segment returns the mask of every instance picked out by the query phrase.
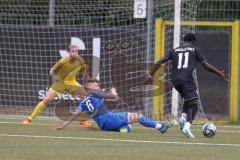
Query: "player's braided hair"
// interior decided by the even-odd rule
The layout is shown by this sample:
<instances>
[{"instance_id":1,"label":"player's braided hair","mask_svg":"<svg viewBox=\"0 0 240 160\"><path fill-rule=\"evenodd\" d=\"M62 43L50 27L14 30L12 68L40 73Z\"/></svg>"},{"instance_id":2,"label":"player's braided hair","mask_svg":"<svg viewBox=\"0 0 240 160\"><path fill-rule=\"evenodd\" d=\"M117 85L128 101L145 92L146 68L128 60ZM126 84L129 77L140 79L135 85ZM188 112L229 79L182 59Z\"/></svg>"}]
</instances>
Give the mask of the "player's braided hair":
<instances>
[{"instance_id":1,"label":"player's braided hair","mask_svg":"<svg viewBox=\"0 0 240 160\"><path fill-rule=\"evenodd\" d=\"M196 37L194 33L187 33L184 37L184 42L197 42L197 41Z\"/></svg>"}]
</instances>

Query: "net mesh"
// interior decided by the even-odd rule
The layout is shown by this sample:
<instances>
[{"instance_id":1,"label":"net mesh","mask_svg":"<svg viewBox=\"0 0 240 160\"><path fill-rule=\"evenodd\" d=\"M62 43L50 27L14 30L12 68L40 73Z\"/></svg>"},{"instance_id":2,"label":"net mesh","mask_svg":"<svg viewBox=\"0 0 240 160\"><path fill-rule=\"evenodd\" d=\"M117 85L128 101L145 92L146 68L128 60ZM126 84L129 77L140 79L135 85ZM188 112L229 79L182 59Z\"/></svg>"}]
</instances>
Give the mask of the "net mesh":
<instances>
[{"instance_id":1,"label":"net mesh","mask_svg":"<svg viewBox=\"0 0 240 160\"><path fill-rule=\"evenodd\" d=\"M48 86L49 69L65 54L66 47L71 43L78 43L80 47L80 54L85 60L89 67L90 73L97 72L93 78L99 75L102 88L107 90L113 86L117 87L121 99L117 102L106 102L111 111L135 111L140 112L149 117L153 117L153 105L151 92L143 90L137 91L131 88L138 86L142 86L148 68L154 61L155 32L154 23L156 18L163 18L164 20L173 21L174 13L174 0L154 0L146 1L146 14L144 18L138 18L134 17L134 12L139 12L140 16L144 14L144 5L138 6L134 9L134 0L93 0L89 1L77 0L37 0L33 1L23 0L0 0L0 63L1 74L0 77L0 94L1 98L0 107L1 114L9 114L22 115L29 114L37 103L45 97ZM227 20L235 19L239 12L238 8L232 12L231 8L239 5L239 1L231 1L231 6L225 1L218 2L212 1L186 0L182 2L181 13L181 21L211 20L223 20L222 17L217 17L217 12L213 13L212 9L215 8L220 11L224 10L230 16L222 16ZM164 93L164 114L170 116L171 96L170 86L166 83L166 89ZM166 27L165 32L165 50L166 52L173 47L173 27ZM181 36L190 31L195 31L195 27L183 27L181 30ZM53 110L54 103L45 111L45 115L54 115ZM167 65L165 71L169 75L165 78L170 80L171 66ZM75 98L64 93L59 99L71 99L75 100ZM94 60L99 61L99 72L94 66ZM93 56L93 52L100 52L100 57ZM224 6L226 8L217 9L217 5ZM78 79L81 84L83 84L81 75Z\"/></svg>"}]
</instances>

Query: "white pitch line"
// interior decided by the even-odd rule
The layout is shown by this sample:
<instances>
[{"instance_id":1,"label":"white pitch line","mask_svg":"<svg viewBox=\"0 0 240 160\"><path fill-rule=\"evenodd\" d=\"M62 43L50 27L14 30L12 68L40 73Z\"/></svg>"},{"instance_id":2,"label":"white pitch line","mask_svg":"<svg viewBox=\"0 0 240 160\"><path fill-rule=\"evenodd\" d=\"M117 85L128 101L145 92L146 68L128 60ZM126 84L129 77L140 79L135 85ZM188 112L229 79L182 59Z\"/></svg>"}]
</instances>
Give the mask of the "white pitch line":
<instances>
[{"instance_id":1,"label":"white pitch line","mask_svg":"<svg viewBox=\"0 0 240 160\"><path fill-rule=\"evenodd\" d=\"M113 139L101 138L97 138L79 137L69 137L51 136L46 136L28 135L16 135L4 134L0 134L0 136L5 137L15 137L32 138L38 138L55 139L62 139L79 140L87 140L104 141L120 142L124 142L141 143L145 143L162 144L169 144L186 145L195 145L212 146L221 146L236 147L240 147L240 144L232 144L214 143L201 143L183 142L178 142L158 141L146 141L140 140L126 139L128 140L122 139Z\"/></svg>"}]
</instances>

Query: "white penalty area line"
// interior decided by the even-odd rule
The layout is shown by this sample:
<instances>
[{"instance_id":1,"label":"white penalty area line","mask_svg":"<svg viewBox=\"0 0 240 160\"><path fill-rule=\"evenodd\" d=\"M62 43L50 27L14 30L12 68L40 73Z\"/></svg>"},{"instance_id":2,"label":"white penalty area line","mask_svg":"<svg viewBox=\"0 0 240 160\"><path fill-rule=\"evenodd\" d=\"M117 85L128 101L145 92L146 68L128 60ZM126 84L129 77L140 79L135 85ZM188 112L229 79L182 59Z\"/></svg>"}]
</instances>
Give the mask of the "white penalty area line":
<instances>
[{"instance_id":1,"label":"white penalty area line","mask_svg":"<svg viewBox=\"0 0 240 160\"><path fill-rule=\"evenodd\" d=\"M86 140L103 141L121 142L142 143L146 143L159 144L167 144L184 145L195 145L212 146L219 146L236 147L240 147L240 144L232 144L214 143L202 143L184 142L177 142L159 141L150 141L138 140L126 139L128 140L122 139L113 139L101 138L97 138L79 137L69 137L51 136L46 136L28 135L16 135L4 134L0 134L0 137L14 137L31 138L35 138L52 139L61 139L78 140Z\"/></svg>"}]
</instances>

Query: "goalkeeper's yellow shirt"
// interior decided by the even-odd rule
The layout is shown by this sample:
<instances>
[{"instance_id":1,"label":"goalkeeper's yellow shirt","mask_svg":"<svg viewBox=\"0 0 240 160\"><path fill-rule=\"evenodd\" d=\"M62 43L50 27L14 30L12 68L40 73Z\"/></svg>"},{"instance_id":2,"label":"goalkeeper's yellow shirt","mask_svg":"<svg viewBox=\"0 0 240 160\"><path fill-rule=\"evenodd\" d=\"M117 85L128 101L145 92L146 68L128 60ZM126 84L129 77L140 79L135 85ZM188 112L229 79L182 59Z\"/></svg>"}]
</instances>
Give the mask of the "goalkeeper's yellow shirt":
<instances>
[{"instance_id":1,"label":"goalkeeper's yellow shirt","mask_svg":"<svg viewBox=\"0 0 240 160\"><path fill-rule=\"evenodd\" d=\"M66 82L66 81L71 82L75 81L78 73L83 73L84 70L82 69L86 67L86 65L83 59L79 56L78 57L73 60L75 61L70 61L70 57L68 56L66 56L62 58L53 66L53 70L57 70L56 74L58 75L61 81Z\"/></svg>"}]
</instances>

